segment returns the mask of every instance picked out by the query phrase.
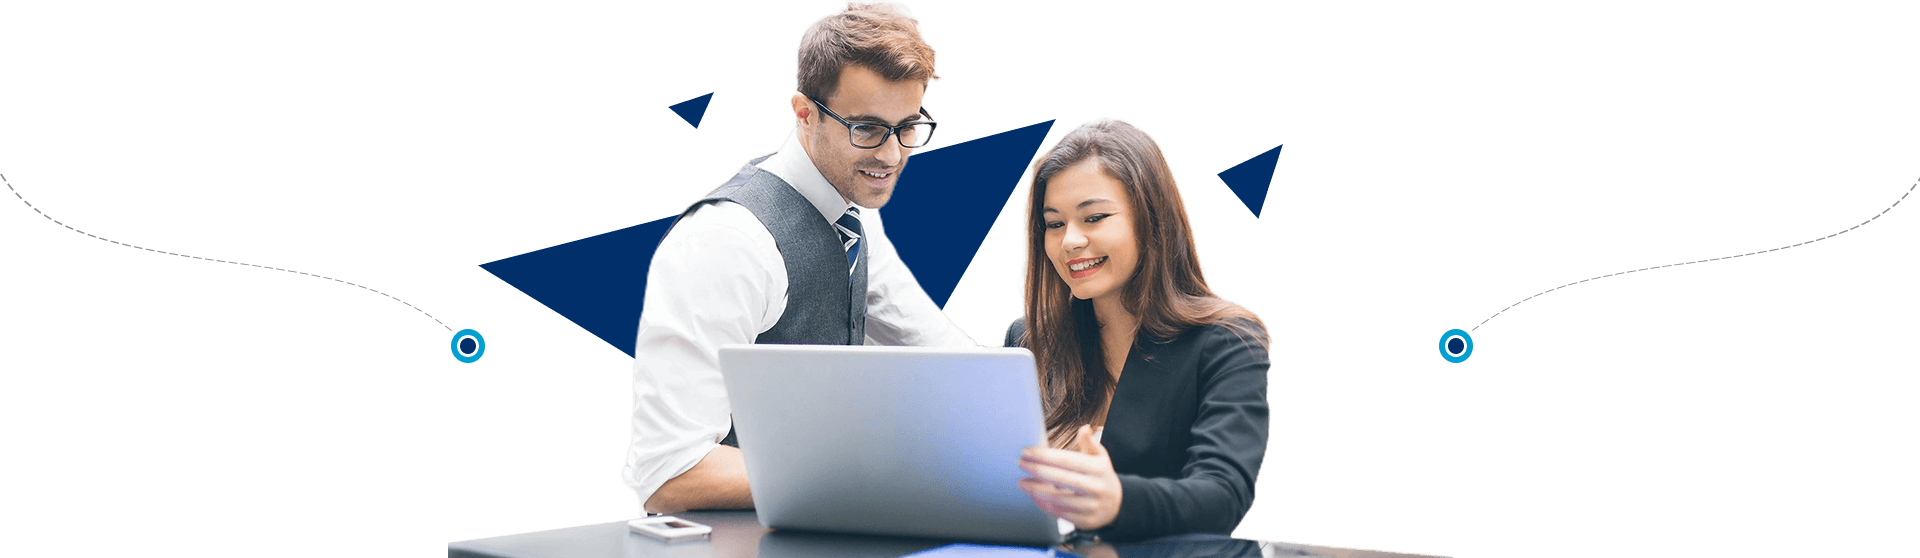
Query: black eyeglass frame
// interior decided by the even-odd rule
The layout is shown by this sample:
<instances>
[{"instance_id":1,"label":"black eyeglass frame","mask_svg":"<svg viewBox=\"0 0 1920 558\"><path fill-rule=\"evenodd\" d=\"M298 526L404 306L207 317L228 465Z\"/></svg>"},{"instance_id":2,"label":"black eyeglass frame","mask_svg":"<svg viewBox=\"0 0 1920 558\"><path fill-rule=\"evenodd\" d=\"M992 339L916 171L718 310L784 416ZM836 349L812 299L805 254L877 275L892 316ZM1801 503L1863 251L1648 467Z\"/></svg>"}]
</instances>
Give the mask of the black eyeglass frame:
<instances>
[{"instance_id":1,"label":"black eyeglass frame","mask_svg":"<svg viewBox=\"0 0 1920 558\"><path fill-rule=\"evenodd\" d=\"M928 145L938 124L923 106L917 112L926 119L891 126L882 124L870 123L852 123L831 110L822 102L810 96L806 97L818 106L823 112L848 128L849 132L849 143L859 149L876 149L883 145L891 137L904 148L914 149ZM854 130L855 126L867 126L884 128L888 131L874 144L870 146L863 146L854 142ZM918 146L907 146L899 133L903 129L923 124L928 126L926 136Z\"/></svg>"}]
</instances>

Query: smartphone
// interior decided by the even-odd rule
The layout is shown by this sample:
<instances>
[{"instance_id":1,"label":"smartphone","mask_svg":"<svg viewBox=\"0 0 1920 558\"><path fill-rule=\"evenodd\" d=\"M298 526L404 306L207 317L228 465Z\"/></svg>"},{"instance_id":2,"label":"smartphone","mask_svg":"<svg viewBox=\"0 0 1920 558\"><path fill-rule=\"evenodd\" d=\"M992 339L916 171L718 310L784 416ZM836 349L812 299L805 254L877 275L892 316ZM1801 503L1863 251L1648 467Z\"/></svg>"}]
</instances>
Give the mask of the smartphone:
<instances>
[{"instance_id":1,"label":"smartphone","mask_svg":"<svg viewBox=\"0 0 1920 558\"><path fill-rule=\"evenodd\" d=\"M628 524L630 531L667 542L677 542L686 540L705 539L711 536L711 527L672 516L662 515L630 520Z\"/></svg>"}]
</instances>

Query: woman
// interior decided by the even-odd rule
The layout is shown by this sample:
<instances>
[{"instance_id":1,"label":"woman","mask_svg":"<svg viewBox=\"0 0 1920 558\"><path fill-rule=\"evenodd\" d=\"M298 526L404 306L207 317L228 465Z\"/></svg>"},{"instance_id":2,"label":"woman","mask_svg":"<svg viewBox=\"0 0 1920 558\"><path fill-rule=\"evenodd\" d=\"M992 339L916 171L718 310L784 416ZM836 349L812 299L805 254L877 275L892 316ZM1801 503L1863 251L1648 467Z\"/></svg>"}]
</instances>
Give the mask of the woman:
<instances>
[{"instance_id":1,"label":"woman","mask_svg":"<svg viewBox=\"0 0 1920 558\"><path fill-rule=\"evenodd\" d=\"M1024 317L1009 328L1007 344L1031 349L1040 368L1050 447L1027 448L1019 464L1030 476L1019 483L1039 507L1079 528L1118 541L1182 533L1230 533L1249 508L1267 437L1266 374L1269 364L1263 323L1249 311L1214 296L1203 280L1186 215L1173 177L1157 145L1139 129L1120 121L1099 121L1077 128L1043 157L1034 175L1029 208L1029 252Z\"/></svg>"}]
</instances>

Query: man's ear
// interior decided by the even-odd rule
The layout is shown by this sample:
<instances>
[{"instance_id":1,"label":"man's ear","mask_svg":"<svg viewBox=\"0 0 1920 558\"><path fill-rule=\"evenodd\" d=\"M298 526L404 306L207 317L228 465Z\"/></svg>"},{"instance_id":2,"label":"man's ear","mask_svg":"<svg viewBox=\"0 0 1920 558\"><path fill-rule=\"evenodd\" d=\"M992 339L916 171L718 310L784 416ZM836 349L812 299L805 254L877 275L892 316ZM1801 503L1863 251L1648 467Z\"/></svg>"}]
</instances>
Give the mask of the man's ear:
<instances>
[{"instance_id":1,"label":"man's ear","mask_svg":"<svg viewBox=\"0 0 1920 558\"><path fill-rule=\"evenodd\" d=\"M791 107L799 123L804 125L810 117L812 105L811 101L804 95L796 93L791 100Z\"/></svg>"}]
</instances>

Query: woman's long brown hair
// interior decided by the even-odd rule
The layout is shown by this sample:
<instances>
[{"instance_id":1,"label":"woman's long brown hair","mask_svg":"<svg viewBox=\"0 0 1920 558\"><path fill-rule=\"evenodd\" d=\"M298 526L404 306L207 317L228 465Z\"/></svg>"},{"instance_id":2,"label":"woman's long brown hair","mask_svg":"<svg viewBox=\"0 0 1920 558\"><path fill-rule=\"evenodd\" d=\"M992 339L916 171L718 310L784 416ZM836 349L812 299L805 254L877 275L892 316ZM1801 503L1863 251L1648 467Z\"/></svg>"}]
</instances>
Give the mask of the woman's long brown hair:
<instances>
[{"instance_id":1,"label":"woman's long brown hair","mask_svg":"<svg viewBox=\"0 0 1920 558\"><path fill-rule=\"evenodd\" d=\"M1105 369L1104 352L1091 302L1072 298L1071 291L1048 259L1043 212L1048 181L1060 172L1083 161L1095 160L1102 171L1125 186L1131 201L1133 234L1139 243L1139 264L1120 292L1125 310L1138 318L1139 332L1156 339L1174 339L1193 326L1223 324L1251 343L1266 344L1265 325L1250 311L1214 296L1206 284L1197 257L1188 219L1172 173L1156 143L1141 130L1121 121L1105 120L1083 125L1065 137L1038 162L1030 190L1028 259L1025 295L1026 345L1034 354L1041 373L1048 434L1058 445L1082 425L1090 423L1116 382Z\"/></svg>"}]
</instances>

